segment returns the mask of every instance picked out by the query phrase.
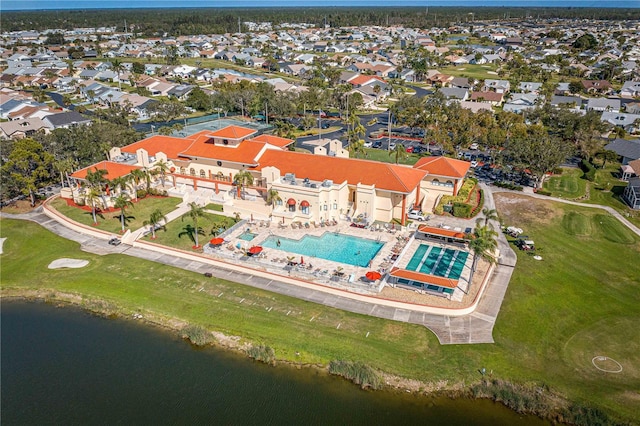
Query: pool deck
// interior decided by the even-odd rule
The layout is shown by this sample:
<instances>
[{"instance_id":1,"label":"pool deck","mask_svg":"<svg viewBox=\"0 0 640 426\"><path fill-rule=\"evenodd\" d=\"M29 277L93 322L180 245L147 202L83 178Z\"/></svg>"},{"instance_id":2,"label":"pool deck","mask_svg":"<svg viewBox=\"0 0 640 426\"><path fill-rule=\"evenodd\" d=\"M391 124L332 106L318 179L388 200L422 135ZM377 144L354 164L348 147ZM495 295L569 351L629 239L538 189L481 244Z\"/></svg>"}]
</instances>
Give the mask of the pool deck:
<instances>
[{"instance_id":1,"label":"pool deck","mask_svg":"<svg viewBox=\"0 0 640 426\"><path fill-rule=\"evenodd\" d=\"M100 255L119 253L199 273L209 272L216 277L233 281L238 283L352 312L398 321L422 325L430 329L436 336L441 344L493 343L492 331L516 261L516 256L501 233L498 239L501 257L482 294L477 297L475 309L469 313L455 313L456 309L440 309L420 304L401 302L369 296L309 282L302 277L281 275L274 274L253 267L250 262L244 264L235 259L233 263L216 260L203 255L191 254L168 248L153 248L147 243L122 244L116 247L107 244L110 234L98 231L89 227L79 226L45 205L32 212L13 215L0 212L0 217L34 221L58 235L81 244L81 250ZM381 263L392 253L392 244L387 244L374 260ZM337 228L346 232L358 232L357 236L364 236L368 232L375 235L377 231L363 231L344 224ZM452 220L452 226L473 226L473 221ZM487 207L494 208L492 194L488 189L486 199ZM389 234L390 241L395 241L396 235ZM307 230L298 230L302 236Z\"/></svg>"},{"instance_id":2,"label":"pool deck","mask_svg":"<svg viewBox=\"0 0 640 426\"><path fill-rule=\"evenodd\" d=\"M343 289L363 294L378 294L382 287L382 282L371 283L363 279L367 271L387 271L393 264L392 255L400 253L409 238L410 232L390 229L370 230L350 226L350 222L340 221L336 224L327 226L291 227L263 220L255 220L245 224L225 237L227 244L212 250L205 247L205 253L213 257L244 262L274 273L300 278L327 286ZM327 232L336 233L378 241L384 244L372 260L370 267L362 267L272 248L265 248L260 256L247 258L244 251L254 245L260 246L264 240L271 236L298 240L308 235L319 237ZM238 237L248 230L257 235L253 240L247 241ZM299 264L304 257L304 265ZM298 265L290 265L291 261ZM340 271L339 276L334 273ZM241 249L237 248L239 243Z\"/></svg>"}]
</instances>

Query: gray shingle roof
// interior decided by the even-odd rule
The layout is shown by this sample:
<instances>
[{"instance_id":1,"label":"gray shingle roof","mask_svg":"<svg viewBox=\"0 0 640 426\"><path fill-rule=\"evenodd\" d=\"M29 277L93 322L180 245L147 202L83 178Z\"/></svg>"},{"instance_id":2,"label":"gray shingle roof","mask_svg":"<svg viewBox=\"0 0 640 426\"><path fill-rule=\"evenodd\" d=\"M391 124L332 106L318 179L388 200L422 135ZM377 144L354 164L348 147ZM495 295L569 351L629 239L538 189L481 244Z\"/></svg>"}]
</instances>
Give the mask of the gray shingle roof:
<instances>
[{"instance_id":1,"label":"gray shingle roof","mask_svg":"<svg viewBox=\"0 0 640 426\"><path fill-rule=\"evenodd\" d=\"M615 152L619 155L628 158L636 159L640 158L640 139L629 140L621 139L615 139L614 141L605 146L605 150L611 150Z\"/></svg>"}]
</instances>

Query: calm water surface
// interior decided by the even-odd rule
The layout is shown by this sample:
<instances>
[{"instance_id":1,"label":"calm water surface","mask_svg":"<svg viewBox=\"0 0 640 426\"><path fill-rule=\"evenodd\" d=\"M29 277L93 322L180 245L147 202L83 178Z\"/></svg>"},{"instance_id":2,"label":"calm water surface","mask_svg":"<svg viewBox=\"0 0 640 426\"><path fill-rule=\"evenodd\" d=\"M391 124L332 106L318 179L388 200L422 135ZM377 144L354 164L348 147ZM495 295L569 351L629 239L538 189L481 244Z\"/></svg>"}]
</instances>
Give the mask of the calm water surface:
<instances>
[{"instance_id":1,"label":"calm water surface","mask_svg":"<svg viewBox=\"0 0 640 426\"><path fill-rule=\"evenodd\" d=\"M106 319L89 314L75 308L57 308L43 303L1 302L1 425L48 424L222 424L236 425L263 424L292 425L326 424L371 425L379 424L510 425L545 425L537 418L520 416L501 406L487 401L436 399L384 392L366 392L343 380L306 369L300 371L286 367L269 367L217 349L197 349L168 333L130 321Z\"/></svg>"}]
</instances>

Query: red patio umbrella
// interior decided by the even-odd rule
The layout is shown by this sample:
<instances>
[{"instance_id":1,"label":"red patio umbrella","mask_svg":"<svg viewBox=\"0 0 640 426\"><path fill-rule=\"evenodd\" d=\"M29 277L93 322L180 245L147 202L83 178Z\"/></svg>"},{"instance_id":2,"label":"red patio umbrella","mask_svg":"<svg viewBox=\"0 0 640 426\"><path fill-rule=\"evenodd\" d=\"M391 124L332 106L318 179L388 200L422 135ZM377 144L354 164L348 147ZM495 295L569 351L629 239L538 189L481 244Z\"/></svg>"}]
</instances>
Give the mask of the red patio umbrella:
<instances>
[{"instance_id":1,"label":"red patio umbrella","mask_svg":"<svg viewBox=\"0 0 640 426\"><path fill-rule=\"evenodd\" d=\"M252 255L258 254L264 249L260 246L251 246L253 247L249 248L248 253Z\"/></svg>"},{"instance_id":2,"label":"red patio umbrella","mask_svg":"<svg viewBox=\"0 0 640 426\"><path fill-rule=\"evenodd\" d=\"M210 240L210 244L213 245L220 245L225 241L223 240L225 239L217 237L219 238L214 238Z\"/></svg>"},{"instance_id":3,"label":"red patio umbrella","mask_svg":"<svg viewBox=\"0 0 640 426\"><path fill-rule=\"evenodd\" d=\"M365 274L365 276L366 278L372 281L374 281L379 280L382 276L379 272L375 271L370 271Z\"/></svg>"},{"instance_id":4,"label":"red patio umbrella","mask_svg":"<svg viewBox=\"0 0 640 426\"><path fill-rule=\"evenodd\" d=\"M304 259L301 255L300 262L302 264L304 264Z\"/></svg>"}]
</instances>

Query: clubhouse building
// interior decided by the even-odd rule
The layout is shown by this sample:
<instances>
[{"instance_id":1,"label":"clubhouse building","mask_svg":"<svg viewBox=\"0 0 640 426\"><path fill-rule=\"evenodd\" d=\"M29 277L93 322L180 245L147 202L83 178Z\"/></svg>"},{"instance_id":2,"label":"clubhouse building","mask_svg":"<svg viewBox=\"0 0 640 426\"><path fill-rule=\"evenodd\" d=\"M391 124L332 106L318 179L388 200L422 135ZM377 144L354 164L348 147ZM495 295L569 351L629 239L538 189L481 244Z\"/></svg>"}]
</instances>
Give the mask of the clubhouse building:
<instances>
[{"instance_id":1,"label":"clubhouse building","mask_svg":"<svg viewBox=\"0 0 640 426\"><path fill-rule=\"evenodd\" d=\"M295 152L288 149L294 140L264 134L258 135L256 130L239 126L229 126L215 131L205 130L186 137L176 137L155 135L121 148L111 148L109 161L105 161L77 171L70 176L83 186L88 170L104 169L107 179L126 176L136 169L152 170L162 163L166 168L166 184L172 187L171 194L188 197L195 193L206 194L204 198L198 197L196 201L204 205L212 202L222 204L226 211L270 215L273 221L284 223L298 222L307 223L347 218L370 223L374 221L389 222L394 219L405 225L409 209L415 208L430 212L442 195L456 195L470 167L469 162L443 157L423 157L413 167L361 159L349 158L349 153L338 140L327 140L317 145L312 153ZM275 200L272 207L266 204L268 194ZM62 195L71 198L71 191L66 191ZM74 193L75 198L82 198L78 193Z\"/></svg>"}]
</instances>

